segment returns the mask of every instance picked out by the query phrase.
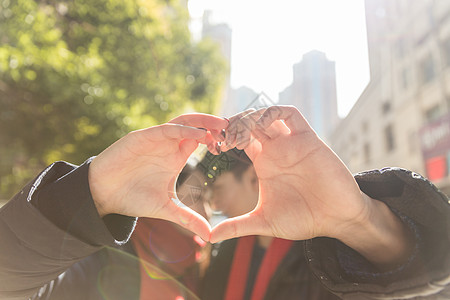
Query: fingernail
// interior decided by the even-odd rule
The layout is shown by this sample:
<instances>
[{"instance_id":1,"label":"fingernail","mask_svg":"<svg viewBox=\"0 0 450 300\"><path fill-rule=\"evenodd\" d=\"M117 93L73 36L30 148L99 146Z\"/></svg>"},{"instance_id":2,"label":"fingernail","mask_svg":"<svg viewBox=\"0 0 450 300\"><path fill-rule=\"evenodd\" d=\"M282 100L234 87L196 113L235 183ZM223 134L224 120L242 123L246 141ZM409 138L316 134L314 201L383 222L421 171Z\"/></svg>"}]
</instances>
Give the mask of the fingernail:
<instances>
[{"instance_id":1,"label":"fingernail","mask_svg":"<svg viewBox=\"0 0 450 300\"><path fill-rule=\"evenodd\" d=\"M219 142L221 142L225 141L226 138L225 137L223 131L221 131L216 135L215 136Z\"/></svg>"}]
</instances>

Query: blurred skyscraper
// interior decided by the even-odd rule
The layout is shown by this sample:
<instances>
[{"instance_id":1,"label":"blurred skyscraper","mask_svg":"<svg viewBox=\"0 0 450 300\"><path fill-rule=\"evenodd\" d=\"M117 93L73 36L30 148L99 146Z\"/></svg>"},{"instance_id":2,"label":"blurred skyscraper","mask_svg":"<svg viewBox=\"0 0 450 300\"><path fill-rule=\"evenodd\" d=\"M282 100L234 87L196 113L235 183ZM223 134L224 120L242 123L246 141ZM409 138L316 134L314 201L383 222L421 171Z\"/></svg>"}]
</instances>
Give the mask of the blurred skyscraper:
<instances>
[{"instance_id":1,"label":"blurred skyscraper","mask_svg":"<svg viewBox=\"0 0 450 300\"><path fill-rule=\"evenodd\" d=\"M292 84L279 94L279 104L294 105L299 109L317 133L324 139L328 139L338 122L336 87L335 62L328 60L325 54L317 50L313 50L303 55L302 61L293 66L293 80Z\"/></svg>"},{"instance_id":2,"label":"blurred skyscraper","mask_svg":"<svg viewBox=\"0 0 450 300\"><path fill-rule=\"evenodd\" d=\"M220 50L221 48L222 53L227 60L227 61L231 63L231 48L232 30L227 24L223 23L213 23L211 20L212 11L205 11L203 16L202 25L202 37L211 39L220 45Z\"/></svg>"},{"instance_id":3,"label":"blurred skyscraper","mask_svg":"<svg viewBox=\"0 0 450 300\"><path fill-rule=\"evenodd\" d=\"M427 176L446 193L450 194L450 1L446 0L365 0L366 19L371 80L368 85L346 118L340 123L331 140L333 148L353 172L388 166L397 166L406 168Z\"/></svg>"},{"instance_id":4,"label":"blurred skyscraper","mask_svg":"<svg viewBox=\"0 0 450 300\"><path fill-rule=\"evenodd\" d=\"M229 70L227 74L225 83L223 89L220 106L220 111L223 116L225 111L234 103L228 103L231 96L230 78L231 56L232 31L228 25L224 23L215 23L211 21L212 11L205 11L203 16L202 23L202 38L208 38L218 44L221 50L223 56L224 56L228 63Z\"/></svg>"},{"instance_id":5,"label":"blurred skyscraper","mask_svg":"<svg viewBox=\"0 0 450 300\"><path fill-rule=\"evenodd\" d=\"M229 69L223 91L220 107L220 115L225 116L230 116L242 111L259 95L249 87L244 86L234 89L230 86L230 69ZM205 11L203 16L202 25L202 38L209 38L219 45L223 55L228 62L230 68L231 68L231 60L232 30L226 23L214 23L212 20L212 11Z\"/></svg>"},{"instance_id":6,"label":"blurred skyscraper","mask_svg":"<svg viewBox=\"0 0 450 300\"><path fill-rule=\"evenodd\" d=\"M225 116L230 116L237 113L247 109L251 103L258 95L255 91L250 88L245 86L242 86L236 89L232 89L228 101L227 105L224 106L222 111Z\"/></svg>"}]
</instances>

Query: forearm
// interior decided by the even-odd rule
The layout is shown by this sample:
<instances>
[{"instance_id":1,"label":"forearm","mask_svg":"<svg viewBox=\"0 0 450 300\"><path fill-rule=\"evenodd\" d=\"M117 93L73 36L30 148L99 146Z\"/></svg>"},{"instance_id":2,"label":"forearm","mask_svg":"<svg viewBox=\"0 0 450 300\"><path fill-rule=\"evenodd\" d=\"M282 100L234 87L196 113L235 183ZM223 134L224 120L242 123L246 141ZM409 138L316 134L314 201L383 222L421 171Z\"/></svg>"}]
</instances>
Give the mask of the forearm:
<instances>
[{"instance_id":1,"label":"forearm","mask_svg":"<svg viewBox=\"0 0 450 300\"><path fill-rule=\"evenodd\" d=\"M369 205L369 209L370 213L364 222L357 223L349 227L347 231L341 233L341 235L337 238L350 247L358 252L382 271L386 271L391 270L405 263L410 257L413 251L415 243L414 235L406 224L382 202L371 198L362 192L362 196Z\"/></svg>"},{"instance_id":2,"label":"forearm","mask_svg":"<svg viewBox=\"0 0 450 300\"><path fill-rule=\"evenodd\" d=\"M310 268L323 285L342 298L357 299L361 298L374 299L408 299L424 297L428 298L432 295L448 295L449 287L450 253L449 245L450 219L450 208L447 197L441 193L428 181L419 175L403 169L395 168L387 168L380 170L373 170L356 174L355 178L361 191L373 198L378 199L384 203L404 221L413 233L415 243L413 253L405 263L397 268L384 273L378 269L364 257L339 241L328 238L318 238L306 241L306 256Z\"/></svg>"},{"instance_id":3,"label":"forearm","mask_svg":"<svg viewBox=\"0 0 450 300\"><path fill-rule=\"evenodd\" d=\"M116 215L112 215L102 219L103 215L99 215L94 201L91 195L88 175L90 168L91 159L89 159L79 167L62 162L56 163L52 168L52 174L46 175L46 182L41 183L33 195L30 200L47 219L64 231L92 245L107 245L112 246L117 243L123 243L128 240L134 225L135 218Z\"/></svg>"},{"instance_id":4,"label":"forearm","mask_svg":"<svg viewBox=\"0 0 450 300\"><path fill-rule=\"evenodd\" d=\"M114 244L114 237L104 222L97 214L89 195L86 176L88 164L78 167L59 161L47 169L35 180L24 188L0 210L0 235L4 241L0 246L0 299L15 299L16 296L22 299L30 297L43 286L51 281L77 261L101 249L104 244Z\"/></svg>"},{"instance_id":5,"label":"forearm","mask_svg":"<svg viewBox=\"0 0 450 300\"><path fill-rule=\"evenodd\" d=\"M42 287L53 280L79 259L98 251L101 247L88 244L63 231L46 218L40 212L27 198L39 183L35 182L27 186L5 205L0 211L0 235L2 239L0 246L0 299L27 299L33 296Z\"/></svg>"}]
</instances>

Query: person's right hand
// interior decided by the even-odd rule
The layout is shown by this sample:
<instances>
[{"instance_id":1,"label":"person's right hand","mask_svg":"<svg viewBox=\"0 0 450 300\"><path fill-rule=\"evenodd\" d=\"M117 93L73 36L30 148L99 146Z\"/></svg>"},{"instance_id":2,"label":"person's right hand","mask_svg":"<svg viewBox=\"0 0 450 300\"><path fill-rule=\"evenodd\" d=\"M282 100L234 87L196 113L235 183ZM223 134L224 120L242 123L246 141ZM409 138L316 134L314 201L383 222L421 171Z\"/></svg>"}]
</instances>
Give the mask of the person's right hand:
<instances>
[{"instance_id":1,"label":"person's right hand","mask_svg":"<svg viewBox=\"0 0 450 300\"><path fill-rule=\"evenodd\" d=\"M227 130L227 136L222 151L234 147L244 149L252 161L259 181L259 200L255 209L249 213L223 221L211 231L211 242L248 235L262 235L294 240L302 240L324 236L338 239L357 251L382 269L389 270L405 262L408 258L414 246L412 235L408 228L383 202L372 199L361 191L353 176L342 161L317 135L299 111L294 106L273 106L269 108L231 117L229 127L237 130Z\"/></svg>"},{"instance_id":2,"label":"person's right hand","mask_svg":"<svg viewBox=\"0 0 450 300\"><path fill-rule=\"evenodd\" d=\"M202 114L187 114L176 118L168 123L132 132L122 138L105 150L92 161L89 170L89 181L91 193L100 216L113 213L130 216L159 218L174 222L195 233L205 240L209 240L210 226L208 222L197 213L190 209L177 206L171 198L175 197L175 180L189 157L200 143L215 144L211 132L219 132L229 124L226 120L218 117ZM206 128L201 129L195 127Z\"/></svg>"},{"instance_id":3,"label":"person's right hand","mask_svg":"<svg viewBox=\"0 0 450 300\"><path fill-rule=\"evenodd\" d=\"M259 181L259 202L254 210L244 215L226 220L215 227L212 232L211 241L213 242L245 235L263 235L295 240L303 240L321 236L336 237L357 220L366 219L368 205L351 173L337 156L317 135L297 109L291 106L272 106L235 115L231 119L222 151L232 148L244 149L252 161Z\"/></svg>"}]
</instances>

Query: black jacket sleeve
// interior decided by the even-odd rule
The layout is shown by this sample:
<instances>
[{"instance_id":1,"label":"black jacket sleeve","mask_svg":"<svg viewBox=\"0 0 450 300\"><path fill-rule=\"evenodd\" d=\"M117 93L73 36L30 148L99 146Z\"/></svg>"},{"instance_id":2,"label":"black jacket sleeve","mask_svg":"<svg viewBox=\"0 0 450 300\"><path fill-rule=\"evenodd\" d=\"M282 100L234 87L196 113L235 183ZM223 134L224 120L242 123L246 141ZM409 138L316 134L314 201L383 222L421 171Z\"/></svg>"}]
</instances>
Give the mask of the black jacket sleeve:
<instances>
[{"instance_id":1,"label":"black jacket sleeve","mask_svg":"<svg viewBox=\"0 0 450 300\"><path fill-rule=\"evenodd\" d=\"M399 168L387 168L380 170L375 170L357 174L355 177L362 191L373 198L385 202L416 234L416 248L413 255L406 264L390 272L380 273L365 259L353 250L336 240L328 238L316 238L305 243L307 260L313 272L325 287L343 299L450 299L450 207L448 198L427 180L418 174Z\"/></svg>"},{"instance_id":2,"label":"black jacket sleeve","mask_svg":"<svg viewBox=\"0 0 450 300\"><path fill-rule=\"evenodd\" d=\"M122 216L111 216L101 219L97 213L90 192L87 176L90 160L79 167L63 162L56 162L43 171L38 177L27 185L5 205L0 209L0 299L18 299L39 298L39 294L48 294L49 289L58 284L64 276L64 272L71 266L107 246L115 246L125 243L128 239L135 225L135 219Z\"/></svg>"}]
</instances>

